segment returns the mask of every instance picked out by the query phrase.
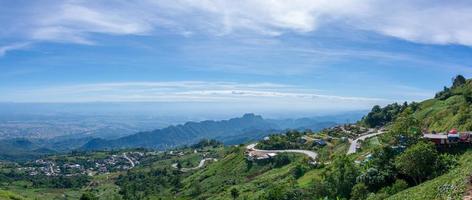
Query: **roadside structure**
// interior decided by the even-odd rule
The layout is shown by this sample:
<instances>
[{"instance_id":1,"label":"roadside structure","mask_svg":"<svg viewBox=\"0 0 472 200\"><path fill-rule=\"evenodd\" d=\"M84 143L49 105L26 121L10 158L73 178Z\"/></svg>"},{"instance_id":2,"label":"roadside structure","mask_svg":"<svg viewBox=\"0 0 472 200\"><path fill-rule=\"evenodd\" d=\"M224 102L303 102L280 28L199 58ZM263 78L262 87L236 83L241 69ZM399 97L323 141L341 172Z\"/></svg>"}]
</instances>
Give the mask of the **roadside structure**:
<instances>
[{"instance_id":1,"label":"roadside structure","mask_svg":"<svg viewBox=\"0 0 472 200\"><path fill-rule=\"evenodd\" d=\"M457 129L451 129L449 132L445 133L446 132L440 133L434 133L436 132L430 133L425 133L423 134L423 138L430 141L435 143L437 145L448 145L460 143L472 144L472 141L471 132L458 132Z\"/></svg>"}]
</instances>

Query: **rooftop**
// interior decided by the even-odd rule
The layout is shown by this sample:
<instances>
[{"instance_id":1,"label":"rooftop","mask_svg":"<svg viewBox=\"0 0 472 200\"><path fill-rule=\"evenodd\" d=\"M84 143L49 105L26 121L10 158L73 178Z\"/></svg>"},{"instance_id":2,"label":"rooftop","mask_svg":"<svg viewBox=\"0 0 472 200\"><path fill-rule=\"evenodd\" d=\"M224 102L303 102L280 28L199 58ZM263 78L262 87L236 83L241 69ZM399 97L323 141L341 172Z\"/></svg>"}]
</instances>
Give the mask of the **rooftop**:
<instances>
[{"instance_id":1,"label":"rooftop","mask_svg":"<svg viewBox=\"0 0 472 200\"><path fill-rule=\"evenodd\" d=\"M424 138L435 139L447 139L447 135L437 134L424 134L423 136Z\"/></svg>"}]
</instances>

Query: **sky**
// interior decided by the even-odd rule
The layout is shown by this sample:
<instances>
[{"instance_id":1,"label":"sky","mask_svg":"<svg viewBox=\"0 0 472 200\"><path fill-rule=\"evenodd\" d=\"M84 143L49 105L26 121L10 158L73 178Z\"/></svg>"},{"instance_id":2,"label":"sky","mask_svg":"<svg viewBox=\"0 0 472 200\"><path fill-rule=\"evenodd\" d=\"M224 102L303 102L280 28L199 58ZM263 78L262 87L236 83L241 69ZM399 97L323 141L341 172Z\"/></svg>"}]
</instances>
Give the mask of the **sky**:
<instances>
[{"instance_id":1,"label":"sky","mask_svg":"<svg viewBox=\"0 0 472 200\"><path fill-rule=\"evenodd\" d=\"M376 104L385 105L392 102L419 101L430 98L445 85L450 85L451 78L458 74L472 78L472 1L408 0L389 1L385 0L262 0L139 0L65 0L61 1L49 0L0 0L0 102L31 103L61 103L126 102L163 104L168 113L175 109L208 112L305 113L332 112L369 109Z\"/></svg>"}]
</instances>

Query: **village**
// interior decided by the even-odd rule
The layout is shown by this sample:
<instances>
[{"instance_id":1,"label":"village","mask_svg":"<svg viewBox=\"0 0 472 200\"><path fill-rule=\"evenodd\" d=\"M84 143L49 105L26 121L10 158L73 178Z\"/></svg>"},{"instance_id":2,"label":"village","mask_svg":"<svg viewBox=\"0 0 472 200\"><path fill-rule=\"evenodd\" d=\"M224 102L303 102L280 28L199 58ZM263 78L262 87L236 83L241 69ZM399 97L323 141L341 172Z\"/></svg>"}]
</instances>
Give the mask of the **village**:
<instances>
[{"instance_id":1,"label":"village","mask_svg":"<svg viewBox=\"0 0 472 200\"><path fill-rule=\"evenodd\" d=\"M103 174L118 171L129 170L140 164L140 161L148 155L151 155L152 152L145 152L134 151L132 152L126 152L119 154L115 154L109 155L104 158L90 159L85 160L77 159L73 159L69 160L65 159L45 158L26 163L16 169L19 171L26 173L30 176L36 176L40 175L49 176L73 176L84 175L93 176L99 174Z\"/></svg>"}]
</instances>

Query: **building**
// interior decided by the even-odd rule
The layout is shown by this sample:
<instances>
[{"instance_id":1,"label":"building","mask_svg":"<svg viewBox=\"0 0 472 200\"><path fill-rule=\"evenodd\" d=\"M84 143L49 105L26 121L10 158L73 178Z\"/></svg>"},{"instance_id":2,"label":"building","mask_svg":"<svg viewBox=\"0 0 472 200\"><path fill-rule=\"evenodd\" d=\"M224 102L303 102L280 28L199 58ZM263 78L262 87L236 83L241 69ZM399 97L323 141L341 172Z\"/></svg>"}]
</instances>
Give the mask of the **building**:
<instances>
[{"instance_id":1,"label":"building","mask_svg":"<svg viewBox=\"0 0 472 200\"><path fill-rule=\"evenodd\" d=\"M257 151L250 151L248 152L247 153L248 159L251 160L261 160L271 158L276 156L278 154L274 153L269 153Z\"/></svg>"},{"instance_id":2,"label":"building","mask_svg":"<svg viewBox=\"0 0 472 200\"><path fill-rule=\"evenodd\" d=\"M424 134L423 137L424 138L435 143L436 144L447 144L448 142L448 137L447 135L439 134Z\"/></svg>"},{"instance_id":3,"label":"building","mask_svg":"<svg viewBox=\"0 0 472 200\"><path fill-rule=\"evenodd\" d=\"M463 143L472 143L471 133L469 132L464 132L460 133L455 129L453 129L447 133L427 133L423 135L423 138L427 140L431 141L438 145L452 144Z\"/></svg>"},{"instance_id":4,"label":"building","mask_svg":"<svg viewBox=\"0 0 472 200\"><path fill-rule=\"evenodd\" d=\"M314 144L318 146L326 146L327 144L324 140L320 139L316 140L315 140Z\"/></svg>"}]
</instances>

